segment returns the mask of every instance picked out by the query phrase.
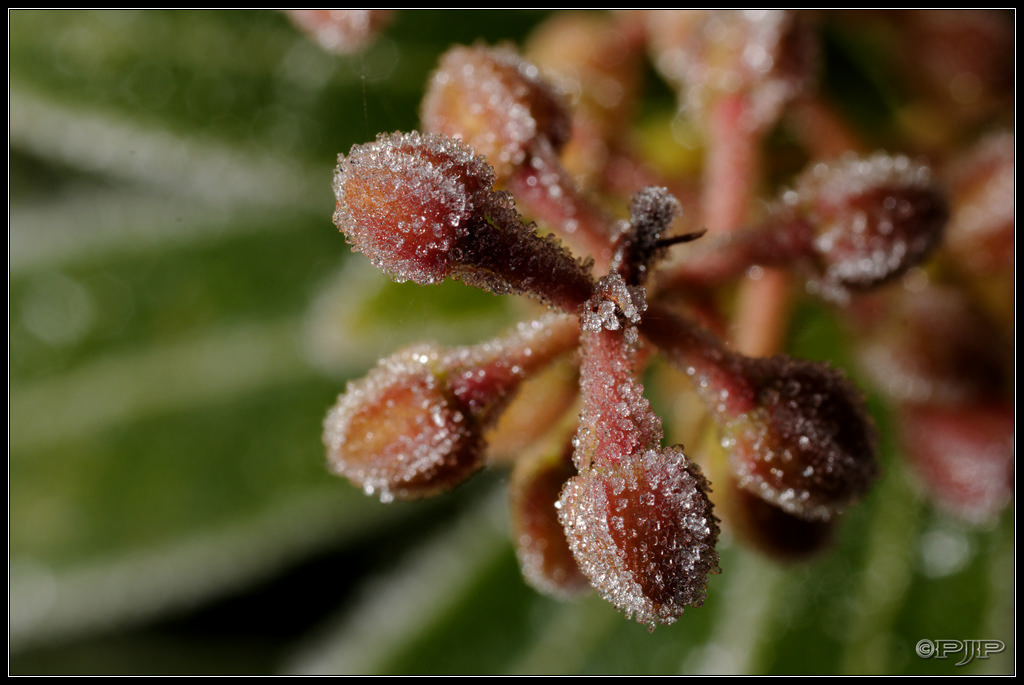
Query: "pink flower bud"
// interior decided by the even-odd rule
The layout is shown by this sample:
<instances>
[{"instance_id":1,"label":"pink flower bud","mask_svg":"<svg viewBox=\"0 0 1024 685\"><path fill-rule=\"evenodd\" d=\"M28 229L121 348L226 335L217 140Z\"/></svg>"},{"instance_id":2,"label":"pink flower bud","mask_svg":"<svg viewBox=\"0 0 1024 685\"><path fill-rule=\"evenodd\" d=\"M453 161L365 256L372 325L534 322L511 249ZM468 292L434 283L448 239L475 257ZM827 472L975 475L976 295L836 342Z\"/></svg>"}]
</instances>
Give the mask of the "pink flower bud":
<instances>
[{"instance_id":1,"label":"pink flower bud","mask_svg":"<svg viewBox=\"0 0 1024 685\"><path fill-rule=\"evenodd\" d=\"M687 607L703 604L708 576L718 572L718 557L715 547L719 530L708 496L708 485L697 467L675 448L625 455L615 463L592 467L568 481L559 500L560 517L573 553L583 572L603 597L629 616L647 625L674 623Z\"/></svg>"},{"instance_id":2,"label":"pink flower bud","mask_svg":"<svg viewBox=\"0 0 1024 685\"><path fill-rule=\"evenodd\" d=\"M495 169L499 185L512 193L534 218L544 223L583 255L591 257L603 268L609 258L614 223L607 212L579 191L557 155L570 135L571 119L569 111L560 94L541 77L537 67L524 60L510 47L454 47L442 57L423 102L421 119L426 130L463 140L486 158Z\"/></svg>"},{"instance_id":3,"label":"pink flower bud","mask_svg":"<svg viewBox=\"0 0 1024 685\"><path fill-rule=\"evenodd\" d=\"M446 375L440 350L431 346L417 346L397 353L383 360L364 378L350 384L328 415L324 424L324 440L332 470L360 487L368 494L375 493L384 501L428 496L449 489L483 466L483 439L478 417L473 416L446 386Z\"/></svg>"},{"instance_id":4,"label":"pink flower bud","mask_svg":"<svg viewBox=\"0 0 1024 685\"><path fill-rule=\"evenodd\" d=\"M485 461L485 434L525 379L574 346L579 336L575 318L564 315L553 315L521 325L508 335L479 345L444 350L430 345L415 345L384 359L363 378L350 383L324 421L324 441L332 469L369 493L378 493L382 500L419 498L448 490L482 467Z\"/></svg>"},{"instance_id":5,"label":"pink flower bud","mask_svg":"<svg viewBox=\"0 0 1024 685\"><path fill-rule=\"evenodd\" d=\"M648 14L648 28L655 65L666 79L676 87L688 108L698 116L705 116L714 102L723 96L740 95L746 102L743 128L762 130L774 123L782 107L805 89L813 79L817 48L814 37L798 12L780 10L656 10Z\"/></svg>"},{"instance_id":6,"label":"pink flower bud","mask_svg":"<svg viewBox=\"0 0 1024 685\"><path fill-rule=\"evenodd\" d=\"M811 233L811 252L816 263L812 286L823 294L844 299L846 291L867 289L892 280L923 261L940 242L948 216L947 200L932 179L930 169L905 157L878 154L865 158L847 156L835 163L820 163L812 167L799 178L794 193L784 195L784 201L795 205L798 216L807 222Z\"/></svg>"},{"instance_id":7,"label":"pink flower bud","mask_svg":"<svg viewBox=\"0 0 1024 685\"><path fill-rule=\"evenodd\" d=\"M641 325L645 335L660 346L671 362L686 372L694 380L698 392L722 429L722 444L729 456L738 485L796 516L813 520L828 520L864 496L878 474L874 429L861 395L840 371L821 363L799 360L781 355L763 358L746 357L726 349L723 344L680 315L653 304Z\"/></svg>"},{"instance_id":8,"label":"pink flower bud","mask_svg":"<svg viewBox=\"0 0 1024 685\"><path fill-rule=\"evenodd\" d=\"M356 54L368 47L393 17L393 10L379 9L293 9L285 11L294 23L311 36L328 51L343 55Z\"/></svg>"},{"instance_id":9,"label":"pink flower bud","mask_svg":"<svg viewBox=\"0 0 1024 685\"><path fill-rule=\"evenodd\" d=\"M541 237L523 222L506 194L493 191L494 171L463 142L439 135L414 133L381 136L373 143L353 147L348 157L341 157L333 180L337 202L334 220L353 246L396 280L428 284L454 276L472 285L500 293L526 293L573 312L588 298L592 285L589 269L570 255L553 237Z\"/></svg>"},{"instance_id":10,"label":"pink flower bud","mask_svg":"<svg viewBox=\"0 0 1024 685\"><path fill-rule=\"evenodd\" d=\"M426 130L462 139L490 162L502 180L526 161L540 140L556 150L564 144L570 134L570 116L564 100L540 75L537 68L524 60L510 47L456 46L443 55L423 101L421 117Z\"/></svg>"},{"instance_id":11,"label":"pink flower bud","mask_svg":"<svg viewBox=\"0 0 1024 685\"><path fill-rule=\"evenodd\" d=\"M577 596L591 589L590 583L581 571L570 549L562 526L559 520L556 504L563 486L576 472L571 459L571 446L525 456L514 463L510 484L510 513L517 556L524 577L529 584L545 594L559 598L568 598Z\"/></svg>"}]
</instances>

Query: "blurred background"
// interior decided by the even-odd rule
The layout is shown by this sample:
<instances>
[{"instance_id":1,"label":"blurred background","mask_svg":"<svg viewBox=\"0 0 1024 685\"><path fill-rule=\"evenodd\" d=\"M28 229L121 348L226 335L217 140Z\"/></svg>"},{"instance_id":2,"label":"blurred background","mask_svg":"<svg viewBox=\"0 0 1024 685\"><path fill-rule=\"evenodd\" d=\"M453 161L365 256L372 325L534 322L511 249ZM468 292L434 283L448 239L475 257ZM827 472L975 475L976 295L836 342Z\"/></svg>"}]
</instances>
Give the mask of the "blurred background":
<instances>
[{"instance_id":1,"label":"blurred background","mask_svg":"<svg viewBox=\"0 0 1024 685\"><path fill-rule=\"evenodd\" d=\"M724 539L721 575L712 578L706 605L651 633L594 596L563 604L541 596L522 581L509 538L503 473L490 473L432 501L384 505L327 473L320 437L321 420L348 378L359 376L380 356L413 339L475 342L515 321L518 304L453 284L430 288L393 285L355 256L332 224L332 174L338 155L384 131L416 129L424 85L440 54L453 43L520 41L547 16L538 11L402 11L364 53L347 57L331 54L298 30L283 13L267 11L9 11L9 669L12 674L536 673L1003 674L1014 671L1014 512L985 526L967 526L926 503L884 440L886 477L844 524L831 551L809 562L785 567ZM1005 651L961 666L915 653L919 639L1001 640ZM825 312L802 311L802 351L817 358L842 358ZM674 106L664 86L652 89L651 111ZM888 436L885 407L876 401L877 420Z\"/></svg>"}]
</instances>

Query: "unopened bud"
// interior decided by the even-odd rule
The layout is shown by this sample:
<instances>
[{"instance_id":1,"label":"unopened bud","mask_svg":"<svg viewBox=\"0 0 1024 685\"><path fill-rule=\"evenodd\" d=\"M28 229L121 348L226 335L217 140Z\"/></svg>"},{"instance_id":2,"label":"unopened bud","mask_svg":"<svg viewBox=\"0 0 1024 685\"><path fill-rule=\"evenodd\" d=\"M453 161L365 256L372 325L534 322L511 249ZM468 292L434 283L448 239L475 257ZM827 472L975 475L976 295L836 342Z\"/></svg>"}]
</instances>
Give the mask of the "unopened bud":
<instances>
[{"instance_id":1,"label":"unopened bud","mask_svg":"<svg viewBox=\"0 0 1024 685\"><path fill-rule=\"evenodd\" d=\"M575 597L592 588L570 549L558 515L557 503L563 486L576 472L571 459L571 445L565 443L561 449L547 450L521 458L514 463L510 483L510 516L512 520L514 544L523 575L528 583L545 594L559 598Z\"/></svg>"},{"instance_id":2,"label":"unopened bud","mask_svg":"<svg viewBox=\"0 0 1024 685\"><path fill-rule=\"evenodd\" d=\"M566 485L559 501L559 512L570 546L581 568L604 598L629 616L646 625L674 623L687 607L703 605L709 575L718 572L718 556L715 549L719 530L708 496L708 485L698 468L675 448L625 455L617 463L592 467L571 479Z\"/></svg>"},{"instance_id":3,"label":"unopened bud","mask_svg":"<svg viewBox=\"0 0 1024 685\"><path fill-rule=\"evenodd\" d=\"M415 345L384 359L362 379L350 383L324 421L324 439L331 468L367 492L378 494L383 500L419 498L450 489L485 464L485 434L524 380L573 347L579 335L574 317L554 315L518 326L511 334L480 345L443 349L430 345Z\"/></svg>"},{"instance_id":4,"label":"unopened bud","mask_svg":"<svg viewBox=\"0 0 1024 685\"><path fill-rule=\"evenodd\" d=\"M493 165L499 178L506 178L531 155L535 146L542 140L557 151L570 135L570 117L565 101L540 75L538 69L509 47L457 46L446 52L432 78L422 105L422 120L426 130L462 139Z\"/></svg>"},{"instance_id":5,"label":"unopened bud","mask_svg":"<svg viewBox=\"0 0 1024 685\"><path fill-rule=\"evenodd\" d=\"M655 65L666 79L680 92L686 106L698 116L705 116L715 101L725 96L740 95L747 103L744 128L762 130L773 124L785 104L804 90L813 78L817 47L812 34L798 12L779 10L656 10L649 13L648 28Z\"/></svg>"},{"instance_id":6,"label":"unopened bud","mask_svg":"<svg viewBox=\"0 0 1024 685\"><path fill-rule=\"evenodd\" d=\"M353 246L396 280L427 284L453 277L498 293L526 293L573 312L588 296L593 284L587 267L574 258L553 238L540 236L522 221L507 195L493 190L494 172L488 164L463 142L439 135L414 133L382 135L373 143L353 147L348 157L340 157L333 184L337 200L334 221Z\"/></svg>"},{"instance_id":7,"label":"unopened bud","mask_svg":"<svg viewBox=\"0 0 1024 685\"><path fill-rule=\"evenodd\" d=\"M727 349L721 342L684 317L660 306L651 308L641 325L645 335L660 346L672 363L687 373L693 380L699 394L722 429L722 444L729 456L739 486L797 516L814 520L828 520L864 496L878 474L874 428L861 395L841 372L825 364L794 359L783 355L761 358L747 357Z\"/></svg>"},{"instance_id":8,"label":"unopened bud","mask_svg":"<svg viewBox=\"0 0 1024 685\"><path fill-rule=\"evenodd\" d=\"M336 54L347 55L359 53L366 48L375 40L382 29L392 20L394 10L380 9L291 9L285 11L296 25L311 36L325 49Z\"/></svg>"},{"instance_id":9,"label":"unopened bud","mask_svg":"<svg viewBox=\"0 0 1024 685\"><path fill-rule=\"evenodd\" d=\"M866 158L846 157L835 163L819 163L799 177L794 192L785 196L785 202L794 204L799 218L807 222L812 236L811 250L817 263L811 286L825 294L842 298L847 291L864 290L892 280L923 261L940 242L948 215L947 200L933 180L930 169L905 157L877 154Z\"/></svg>"}]
</instances>

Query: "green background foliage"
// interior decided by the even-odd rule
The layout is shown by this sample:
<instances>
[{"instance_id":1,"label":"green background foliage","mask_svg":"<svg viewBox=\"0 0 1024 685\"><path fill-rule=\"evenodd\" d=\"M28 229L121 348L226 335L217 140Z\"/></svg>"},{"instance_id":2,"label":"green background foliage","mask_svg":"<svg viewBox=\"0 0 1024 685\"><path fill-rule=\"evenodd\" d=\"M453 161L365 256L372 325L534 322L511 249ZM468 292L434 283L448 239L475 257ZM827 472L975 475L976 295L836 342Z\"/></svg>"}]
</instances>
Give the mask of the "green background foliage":
<instances>
[{"instance_id":1,"label":"green background foliage","mask_svg":"<svg viewBox=\"0 0 1024 685\"><path fill-rule=\"evenodd\" d=\"M517 304L456 285L422 288L391 285L352 255L333 225L330 181L337 155L383 131L414 129L424 85L439 56L450 44L520 39L546 15L531 11L405 11L363 56L331 56L300 34L282 14L268 11L11 11L10 16L9 449L10 669L13 674L262 674L275 673L482 674L872 673L911 674L1009 673L1014 663L1013 514L985 529L969 528L930 508L906 476L891 443L884 444L886 476L872 496L845 521L832 551L805 565L780 566L724 539L721 575L711 579L707 604L652 634L594 596L566 604L540 596L522 582L509 538L503 473L487 474L433 501L383 505L327 473L320 438L320 420L348 378L361 375L377 357L423 336L451 342L474 342L514 321ZM914 654L920 639L999 639L1006 652L965 666ZM841 359L844 354L823 310L802 311L796 350L814 358Z\"/></svg>"}]
</instances>

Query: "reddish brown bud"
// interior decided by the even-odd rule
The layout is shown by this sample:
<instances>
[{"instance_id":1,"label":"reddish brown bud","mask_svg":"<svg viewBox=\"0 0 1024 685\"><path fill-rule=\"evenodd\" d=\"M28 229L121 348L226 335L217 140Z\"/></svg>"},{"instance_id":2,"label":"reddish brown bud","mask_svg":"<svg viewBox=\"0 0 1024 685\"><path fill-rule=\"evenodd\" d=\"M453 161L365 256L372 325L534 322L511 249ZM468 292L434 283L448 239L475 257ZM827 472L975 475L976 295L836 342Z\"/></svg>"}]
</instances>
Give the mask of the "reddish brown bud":
<instances>
[{"instance_id":1,"label":"reddish brown bud","mask_svg":"<svg viewBox=\"0 0 1024 685\"><path fill-rule=\"evenodd\" d=\"M559 520L556 504L563 486L576 472L571 459L571 444L559 450L549 450L517 460L513 467L510 485L510 514L513 530L513 539L523 575L527 582L541 592L557 598L570 598L591 589L590 583L580 570L569 546L562 526Z\"/></svg>"},{"instance_id":2,"label":"reddish brown bud","mask_svg":"<svg viewBox=\"0 0 1024 685\"><path fill-rule=\"evenodd\" d=\"M893 280L924 261L940 243L948 214L945 196L931 179L930 169L907 159L880 154L865 158L847 156L834 164L816 163L798 178L794 189L786 191L761 223L720 238L704 241L673 267L665 281L679 288L687 284L711 285L739 276L753 265L788 268L805 272L809 289L835 301L847 302L851 291L863 291Z\"/></svg>"},{"instance_id":3,"label":"reddish brown bud","mask_svg":"<svg viewBox=\"0 0 1024 685\"><path fill-rule=\"evenodd\" d=\"M644 333L661 347L670 360L692 378L705 404L721 425L723 446L729 455L739 485L794 515L811 520L827 520L861 498L878 475L874 433L862 396L839 371L821 363L798 360L781 355L764 358L747 357L728 350L720 342L683 317L661 307L652 307L641 325Z\"/></svg>"},{"instance_id":4,"label":"reddish brown bud","mask_svg":"<svg viewBox=\"0 0 1024 685\"><path fill-rule=\"evenodd\" d=\"M840 372L822 364L777 356L746 361L743 373L755 394L753 403L747 411L723 414L723 446L728 450L739 485L794 515L813 520L828 520L864 496L879 474L875 458L874 431L862 400Z\"/></svg>"},{"instance_id":5,"label":"reddish brown bud","mask_svg":"<svg viewBox=\"0 0 1024 685\"><path fill-rule=\"evenodd\" d=\"M524 60L509 47L457 46L446 52L432 78L422 105L421 119L426 130L462 139L491 163L500 178L505 179L532 154L535 146L542 140L556 150L564 144L570 134L570 117L564 101L548 83L541 79L537 68Z\"/></svg>"},{"instance_id":6,"label":"reddish brown bud","mask_svg":"<svg viewBox=\"0 0 1024 685\"><path fill-rule=\"evenodd\" d=\"M444 350L428 345L413 346L383 360L361 380L350 383L324 421L324 441L332 469L369 493L378 493L382 500L423 497L449 489L480 468L485 462L484 435L525 378L573 347L579 332L574 318L562 315L523 324L506 337L478 345Z\"/></svg>"},{"instance_id":7,"label":"reddish brown bud","mask_svg":"<svg viewBox=\"0 0 1024 685\"><path fill-rule=\"evenodd\" d=\"M794 191L784 196L784 202L795 208L800 218L806 221L813 236L811 247L817 264L812 286L823 294L843 298L846 291L867 289L896 278L923 261L940 242L948 215L948 206L944 195L932 180L930 168L904 157L879 154L866 158L846 157L835 163L818 163L801 176Z\"/></svg>"},{"instance_id":8,"label":"reddish brown bud","mask_svg":"<svg viewBox=\"0 0 1024 685\"><path fill-rule=\"evenodd\" d=\"M573 258L554 238L539 236L523 222L506 194L493 191L494 171L463 142L438 135L412 133L379 136L374 143L353 147L348 157L340 157L334 180L337 202L334 220L356 250L365 254L375 265L397 279L426 284L453 277L495 292L527 293L573 312L589 295L592 283L588 268Z\"/></svg>"},{"instance_id":9,"label":"reddish brown bud","mask_svg":"<svg viewBox=\"0 0 1024 685\"><path fill-rule=\"evenodd\" d=\"M606 599L641 623L673 623L686 607L702 604L708 574L717 571L717 521L712 513L707 484L696 465L690 462L679 447L661 449L662 424L643 396L643 386L635 379L633 366L637 342L636 324L644 307L641 288L629 288L619 274L614 273L602 279L581 317L582 341L581 391L584 403L572 458L580 473L567 483L560 500L560 515L570 546L583 572Z\"/></svg>"},{"instance_id":10,"label":"reddish brown bud","mask_svg":"<svg viewBox=\"0 0 1024 685\"><path fill-rule=\"evenodd\" d=\"M705 597L707 577L718 572L718 556L715 550L719 529L708 496L708 485L696 466L674 448L662 451L651 450L624 456L615 463L596 466L581 473L567 482L559 501L560 516L570 545L581 568L604 598L637 621L649 625L674 623L687 607L701 605Z\"/></svg>"},{"instance_id":11,"label":"reddish brown bud","mask_svg":"<svg viewBox=\"0 0 1024 685\"><path fill-rule=\"evenodd\" d=\"M463 140L486 158L496 171L498 183L511 192L533 217L544 222L582 254L592 256L602 267L609 257L613 222L605 212L581 193L562 165L557 153L570 135L570 114L562 98L539 74L539 70L511 48L455 47L446 53L432 79L422 107L422 120L425 129Z\"/></svg>"},{"instance_id":12,"label":"reddish brown bud","mask_svg":"<svg viewBox=\"0 0 1024 685\"><path fill-rule=\"evenodd\" d=\"M966 520L979 523L988 523L1012 501L1014 488L1015 430L1016 411L1010 403L995 401L961 406L905 405L899 411L899 430L902 443L913 470L926 488L928 493L941 507Z\"/></svg>"},{"instance_id":13,"label":"reddish brown bud","mask_svg":"<svg viewBox=\"0 0 1024 685\"><path fill-rule=\"evenodd\" d=\"M718 98L738 94L746 100L744 129L762 130L775 121L783 105L804 90L813 78L817 46L800 13L791 11L773 10L656 10L649 13L648 30L655 64L664 77L676 87L688 108L701 117Z\"/></svg>"},{"instance_id":14,"label":"reddish brown bud","mask_svg":"<svg viewBox=\"0 0 1024 685\"><path fill-rule=\"evenodd\" d=\"M490 199L494 178L493 169L464 144L437 136L422 136L415 132L407 134L380 135L374 143L353 147L347 157L341 157L333 180L337 200L334 222L345 234L355 249L366 254L377 267L399 280L410 280L421 284L437 282L446 278L459 266L452 256L455 246L469 234Z\"/></svg>"},{"instance_id":15,"label":"reddish brown bud","mask_svg":"<svg viewBox=\"0 0 1024 685\"><path fill-rule=\"evenodd\" d=\"M431 346L417 346L400 352L385 359L363 379L350 384L326 418L324 426L324 439L332 471L351 480L368 494L375 493L384 501L428 496L449 489L480 468L483 463L483 440L478 421L446 386L446 377L441 351Z\"/></svg>"}]
</instances>

